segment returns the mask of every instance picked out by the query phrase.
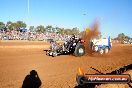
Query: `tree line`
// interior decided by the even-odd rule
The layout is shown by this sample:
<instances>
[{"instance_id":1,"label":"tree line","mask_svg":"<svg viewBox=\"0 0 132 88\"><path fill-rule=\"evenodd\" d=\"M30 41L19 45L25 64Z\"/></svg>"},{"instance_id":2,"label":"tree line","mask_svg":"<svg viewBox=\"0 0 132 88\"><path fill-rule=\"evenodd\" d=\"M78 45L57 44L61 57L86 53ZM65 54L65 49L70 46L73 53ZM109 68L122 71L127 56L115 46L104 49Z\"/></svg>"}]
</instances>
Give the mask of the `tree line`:
<instances>
[{"instance_id":1,"label":"tree line","mask_svg":"<svg viewBox=\"0 0 132 88\"><path fill-rule=\"evenodd\" d=\"M124 34L125 33L122 33L118 34L119 35L115 38L114 39L114 40L118 40L121 44L123 41L127 41L132 40L132 38L131 37Z\"/></svg>"},{"instance_id":2,"label":"tree line","mask_svg":"<svg viewBox=\"0 0 132 88\"><path fill-rule=\"evenodd\" d=\"M54 27L51 25L43 26L45 25L40 25L36 27L34 26L30 26L29 29L30 32L38 32L43 33L48 32L52 33L67 34L67 35L76 34L77 35L81 33L77 27L75 27L71 29L62 28L58 27ZM4 30L11 31L11 30L20 31L20 28L26 28L27 26L27 24L26 23L22 21L18 21L14 22L8 21L7 23L1 22L0 23L0 30ZM121 42L125 40L129 40L132 39L132 38L128 36L123 33L121 33L115 38L113 39L115 40L119 40Z\"/></svg>"},{"instance_id":3,"label":"tree line","mask_svg":"<svg viewBox=\"0 0 132 88\"><path fill-rule=\"evenodd\" d=\"M14 30L19 31L20 28L26 28L27 27L26 23L22 22L24 21L20 21L14 22L9 21L5 24L4 22L0 22L0 29L3 30L1 29L9 31Z\"/></svg>"},{"instance_id":4,"label":"tree line","mask_svg":"<svg viewBox=\"0 0 132 88\"><path fill-rule=\"evenodd\" d=\"M65 34L69 35L74 34L78 35L80 32L78 28L76 27L70 29L69 27L69 29L58 27L54 27L51 25L43 26L45 25L41 25L37 26L36 27L34 26L30 26L29 29L30 32L38 32L43 33L47 32L54 33ZM0 23L0 30L3 30L1 29L9 31L15 30L16 31L20 31L20 28L26 28L27 26L27 24L26 23L22 21L18 21L14 22L8 21L7 23L1 22Z\"/></svg>"},{"instance_id":5,"label":"tree line","mask_svg":"<svg viewBox=\"0 0 132 88\"><path fill-rule=\"evenodd\" d=\"M44 25L40 25L36 27L32 26L31 25L29 29L31 32L35 32L33 31L38 32L44 33L45 32L54 33L65 34L69 35L74 34L79 34L80 32L78 28L76 27L75 27L71 29L62 28L58 27L53 27L52 25L42 26Z\"/></svg>"}]
</instances>

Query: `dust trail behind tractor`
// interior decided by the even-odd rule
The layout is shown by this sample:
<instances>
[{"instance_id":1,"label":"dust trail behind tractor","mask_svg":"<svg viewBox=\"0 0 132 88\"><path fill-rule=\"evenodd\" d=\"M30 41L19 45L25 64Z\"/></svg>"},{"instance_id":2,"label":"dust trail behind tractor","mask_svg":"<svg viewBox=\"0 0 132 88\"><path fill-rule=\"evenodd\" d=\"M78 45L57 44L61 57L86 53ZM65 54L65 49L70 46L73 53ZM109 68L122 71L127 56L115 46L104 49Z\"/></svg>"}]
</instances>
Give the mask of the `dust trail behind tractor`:
<instances>
[{"instance_id":1,"label":"dust trail behind tractor","mask_svg":"<svg viewBox=\"0 0 132 88\"><path fill-rule=\"evenodd\" d=\"M92 55L93 51L91 48L90 44L90 40L94 38L99 38L100 34L99 27L99 23L96 19L96 21L94 21L92 25L91 24L90 28L87 27L83 32L81 36L82 36L82 37L85 41L85 43L84 43L86 55L88 55L86 54Z\"/></svg>"}]
</instances>

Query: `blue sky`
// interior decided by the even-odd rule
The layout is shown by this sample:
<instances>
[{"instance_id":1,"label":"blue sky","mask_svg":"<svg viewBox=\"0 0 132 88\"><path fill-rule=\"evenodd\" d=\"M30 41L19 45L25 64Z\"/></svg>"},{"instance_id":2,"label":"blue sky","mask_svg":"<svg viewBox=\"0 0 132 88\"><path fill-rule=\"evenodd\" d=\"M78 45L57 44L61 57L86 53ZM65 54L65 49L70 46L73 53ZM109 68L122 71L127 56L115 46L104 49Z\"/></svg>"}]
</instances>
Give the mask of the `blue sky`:
<instances>
[{"instance_id":1,"label":"blue sky","mask_svg":"<svg viewBox=\"0 0 132 88\"><path fill-rule=\"evenodd\" d=\"M100 30L102 33L102 35L106 37L110 35L110 36L115 37L120 33L124 33L129 36L132 37L132 0L29 0L29 12L28 9L28 0L0 0L1 1L0 10L0 21L6 22L9 21L16 21L21 20L27 23L29 27L31 25L32 25L36 26L41 24L42 25L46 26L47 25L59 26L60 27L69 28L78 27L81 31L85 28L91 25L92 23L95 19L99 19L100 23Z\"/></svg>"}]
</instances>

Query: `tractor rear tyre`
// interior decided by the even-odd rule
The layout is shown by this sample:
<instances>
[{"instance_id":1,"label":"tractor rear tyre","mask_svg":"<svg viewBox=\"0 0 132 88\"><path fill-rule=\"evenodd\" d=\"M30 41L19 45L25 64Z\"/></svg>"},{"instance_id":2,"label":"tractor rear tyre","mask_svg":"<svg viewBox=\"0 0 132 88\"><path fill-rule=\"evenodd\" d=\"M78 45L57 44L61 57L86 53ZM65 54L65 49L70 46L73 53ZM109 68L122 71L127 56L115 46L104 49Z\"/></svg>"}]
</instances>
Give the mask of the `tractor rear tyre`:
<instances>
[{"instance_id":1,"label":"tractor rear tyre","mask_svg":"<svg viewBox=\"0 0 132 88\"><path fill-rule=\"evenodd\" d=\"M79 43L76 47L74 53L75 56L78 57L83 56L85 53L85 49L84 45Z\"/></svg>"}]
</instances>

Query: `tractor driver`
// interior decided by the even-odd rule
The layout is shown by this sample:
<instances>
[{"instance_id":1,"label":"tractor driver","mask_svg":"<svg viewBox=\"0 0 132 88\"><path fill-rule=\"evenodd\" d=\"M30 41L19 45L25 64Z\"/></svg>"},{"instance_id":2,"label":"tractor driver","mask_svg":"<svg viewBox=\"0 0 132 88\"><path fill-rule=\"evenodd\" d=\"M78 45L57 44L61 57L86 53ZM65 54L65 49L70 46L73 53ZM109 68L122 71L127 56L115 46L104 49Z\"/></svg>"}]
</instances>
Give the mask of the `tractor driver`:
<instances>
[{"instance_id":1,"label":"tractor driver","mask_svg":"<svg viewBox=\"0 0 132 88\"><path fill-rule=\"evenodd\" d=\"M70 40L70 42L73 42L76 38L75 34L73 34Z\"/></svg>"},{"instance_id":2,"label":"tractor driver","mask_svg":"<svg viewBox=\"0 0 132 88\"><path fill-rule=\"evenodd\" d=\"M64 47L67 49L72 43L73 42L75 41L76 36L73 34L69 39L68 37L64 44Z\"/></svg>"}]
</instances>

